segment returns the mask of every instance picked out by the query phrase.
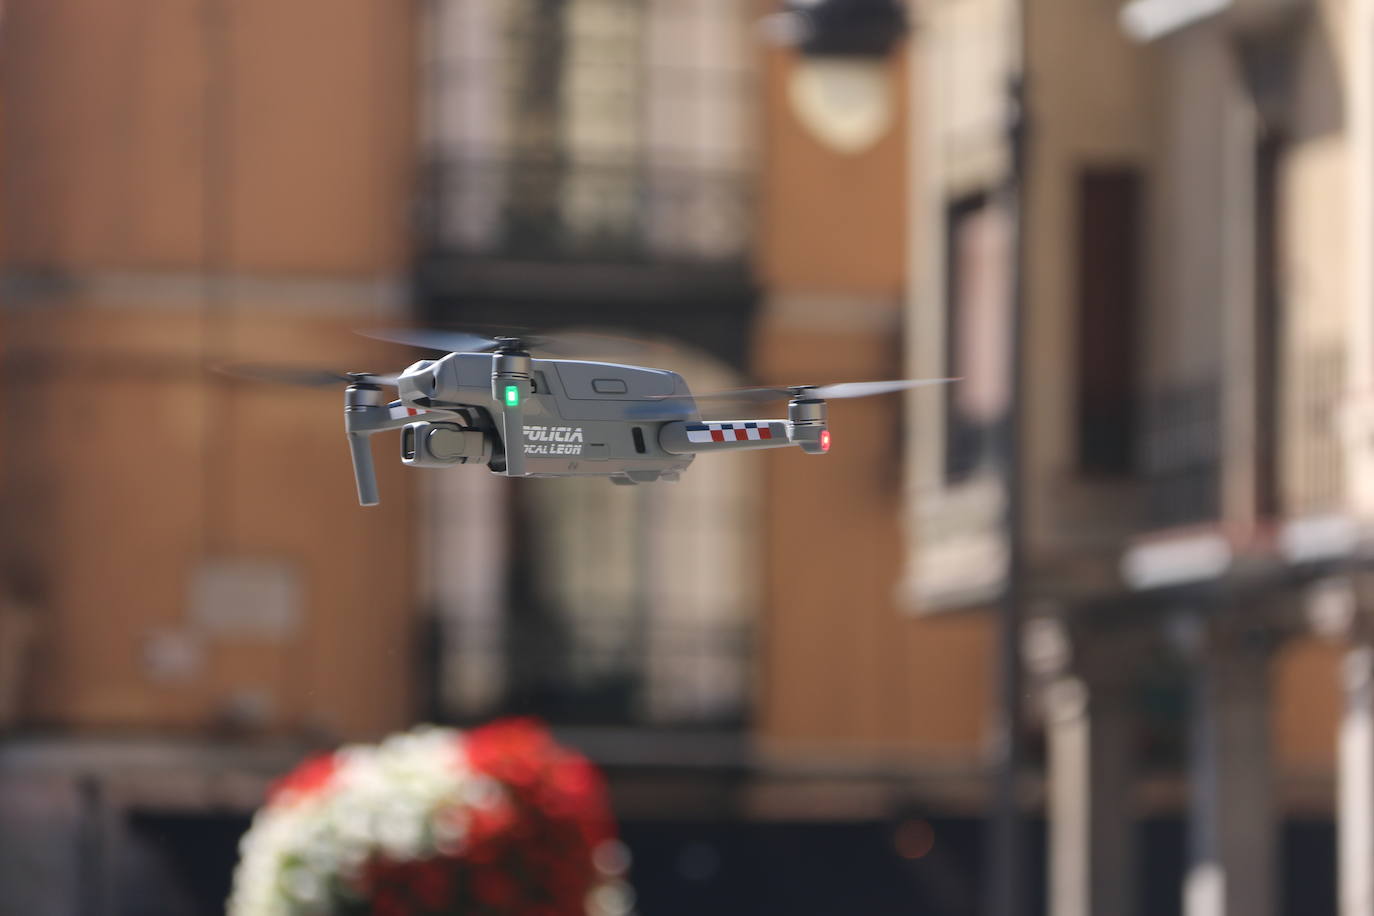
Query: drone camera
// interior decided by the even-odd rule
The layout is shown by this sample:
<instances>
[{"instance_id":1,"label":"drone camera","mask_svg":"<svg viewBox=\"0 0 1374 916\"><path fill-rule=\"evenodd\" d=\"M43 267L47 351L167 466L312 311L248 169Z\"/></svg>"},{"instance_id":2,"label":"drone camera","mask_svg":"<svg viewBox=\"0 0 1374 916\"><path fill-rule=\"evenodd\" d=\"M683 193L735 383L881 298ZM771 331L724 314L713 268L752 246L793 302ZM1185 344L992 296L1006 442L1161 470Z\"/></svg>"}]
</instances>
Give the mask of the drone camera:
<instances>
[{"instance_id":1,"label":"drone camera","mask_svg":"<svg viewBox=\"0 0 1374 916\"><path fill-rule=\"evenodd\" d=\"M402 464L418 467L443 467L459 464L486 464L491 460L492 448L489 438L482 430L463 427L453 423L421 421L409 424L402 428L401 440Z\"/></svg>"}]
</instances>

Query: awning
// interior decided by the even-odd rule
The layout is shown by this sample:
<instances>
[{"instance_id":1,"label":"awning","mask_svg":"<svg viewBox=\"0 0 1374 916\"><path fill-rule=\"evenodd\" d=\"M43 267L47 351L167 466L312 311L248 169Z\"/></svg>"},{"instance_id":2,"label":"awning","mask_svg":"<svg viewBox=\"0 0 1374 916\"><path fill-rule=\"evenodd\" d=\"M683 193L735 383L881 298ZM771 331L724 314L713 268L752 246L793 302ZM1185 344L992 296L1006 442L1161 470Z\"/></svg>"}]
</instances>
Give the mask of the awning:
<instances>
[{"instance_id":1,"label":"awning","mask_svg":"<svg viewBox=\"0 0 1374 916\"><path fill-rule=\"evenodd\" d=\"M1131 0L1120 9L1118 20L1123 32L1134 41L1145 43L1154 41L1222 12L1233 5L1234 0Z\"/></svg>"}]
</instances>

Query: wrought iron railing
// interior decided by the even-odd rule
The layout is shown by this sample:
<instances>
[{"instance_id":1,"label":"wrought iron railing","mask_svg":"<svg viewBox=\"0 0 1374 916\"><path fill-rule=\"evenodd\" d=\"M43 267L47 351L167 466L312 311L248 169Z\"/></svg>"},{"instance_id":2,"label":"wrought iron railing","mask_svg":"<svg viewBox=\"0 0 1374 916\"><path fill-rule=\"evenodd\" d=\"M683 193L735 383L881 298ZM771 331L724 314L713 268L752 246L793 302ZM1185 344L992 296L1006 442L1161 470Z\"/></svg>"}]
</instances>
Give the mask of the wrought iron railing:
<instances>
[{"instance_id":1,"label":"wrought iron railing","mask_svg":"<svg viewBox=\"0 0 1374 916\"><path fill-rule=\"evenodd\" d=\"M1151 528L1173 527L1219 519L1221 507L1221 436L1220 387L1214 380L1161 388L1146 397L1140 463L1147 490L1146 525Z\"/></svg>"},{"instance_id":2,"label":"wrought iron railing","mask_svg":"<svg viewBox=\"0 0 1374 916\"><path fill-rule=\"evenodd\" d=\"M1271 520L1340 510L1345 497L1345 456L1340 427L1342 410L1349 404L1344 359L1338 348L1309 348L1292 361L1292 372L1258 387L1255 392L1253 476L1255 516ZM1220 519L1223 465L1220 390L1216 381L1208 381L1162 389L1147 399L1141 446L1141 468L1148 490L1147 524L1151 529Z\"/></svg>"},{"instance_id":3,"label":"wrought iron railing","mask_svg":"<svg viewBox=\"0 0 1374 916\"><path fill-rule=\"evenodd\" d=\"M424 199L425 229L422 247L431 256L565 262L576 261L742 268L748 256L752 227L753 200L750 176L741 172L681 164L661 165L631 160L577 161L550 155L503 158L455 157L433 163Z\"/></svg>"},{"instance_id":4,"label":"wrought iron railing","mask_svg":"<svg viewBox=\"0 0 1374 916\"><path fill-rule=\"evenodd\" d=\"M738 621L688 621L647 619L644 613L615 613L599 619L547 613L527 614L515 609L492 633L474 633L469 626L461 638L479 640L502 660L489 669L496 681L486 692L491 700L483 709L439 710L440 715L483 718L499 714L534 714L556 724L661 727L736 727L748 718L752 681L753 627ZM439 664L461 664L457 656Z\"/></svg>"},{"instance_id":5,"label":"wrought iron railing","mask_svg":"<svg viewBox=\"0 0 1374 916\"><path fill-rule=\"evenodd\" d=\"M1340 510L1345 498L1345 448L1341 434L1342 415L1354 403L1347 385L1345 357L1342 347L1313 347L1301 354L1295 365L1292 421L1298 435L1278 435L1277 446L1282 449L1279 462L1284 474L1289 503L1285 508L1293 515L1315 514Z\"/></svg>"}]
</instances>

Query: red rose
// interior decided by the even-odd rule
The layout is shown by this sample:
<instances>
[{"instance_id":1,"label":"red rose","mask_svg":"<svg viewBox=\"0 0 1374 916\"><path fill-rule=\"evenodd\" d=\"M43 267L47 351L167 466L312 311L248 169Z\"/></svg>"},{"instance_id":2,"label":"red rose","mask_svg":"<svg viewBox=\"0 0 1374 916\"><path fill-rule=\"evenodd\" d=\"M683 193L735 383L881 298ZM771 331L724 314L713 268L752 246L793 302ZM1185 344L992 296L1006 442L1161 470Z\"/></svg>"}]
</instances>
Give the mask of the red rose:
<instances>
[{"instance_id":1,"label":"red rose","mask_svg":"<svg viewBox=\"0 0 1374 916\"><path fill-rule=\"evenodd\" d=\"M480 902L497 907L509 906L518 895L518 887L515 882L505 871L498 867L478 868L472 876L473 889Z\"/></svg>"},{"instance_id":2,"label":"red rose","mask_svg":"<svg viewBox=\"0 0 1374 916\"><path fill-rule=\"evenodd\" d=\"M373 896L371 911L374 916L410 916L410 909L398 890L388 887L378 888Z\"/></svg>"},{"instance_id":3,"label":"red rose","mask_svg":"<svg viewBox=\"0 0 1374 916\"><path fill-rule=\"evenodd\" d=\"M310 795L322 790L332 779L338 767L335 756L331 753L317 755L306 759L292 771L271 785L268 795L268 803L273 804L285 801L292 797Z\"/></svg>"},{"instance_id":4,"label":"red rose","mask_svg":"<svg viewBox=\"0 0 1374 916\"><path fill-rule=\"evenodd\" d=\"M415 897L422 905L431 910L439 910L450 906L454 890L454 864L451 860L440 858L419 863L414 867L412 885Z\"/></svg>"},{"instance_id":5,"label":"red rose","mask_svg":"<svg viewBox=\"0 0 1374 916\"><path fill-rule=\"evenodd\" d=\"M604 781L595 767L579 753L558 746L545 726L531 719L503 720L462 735L444 736L439 752L452 751L476 772L500 785L491 802L477 807L466 795L441 804L433 816L437 819L453 818L453 837L462 840L449 847L439 844L426 859L397 861L374 847L362 871L336 877L366 901L372 916L416 916L458 912L506 913L515 916L583 916L587 895L599 881L592 854L599 843L615 835ZM354 759L325 754L304 761L272 788L272 801L284 803L329 789L341 764L350 766Z\"/></svg>"}]
</instances>

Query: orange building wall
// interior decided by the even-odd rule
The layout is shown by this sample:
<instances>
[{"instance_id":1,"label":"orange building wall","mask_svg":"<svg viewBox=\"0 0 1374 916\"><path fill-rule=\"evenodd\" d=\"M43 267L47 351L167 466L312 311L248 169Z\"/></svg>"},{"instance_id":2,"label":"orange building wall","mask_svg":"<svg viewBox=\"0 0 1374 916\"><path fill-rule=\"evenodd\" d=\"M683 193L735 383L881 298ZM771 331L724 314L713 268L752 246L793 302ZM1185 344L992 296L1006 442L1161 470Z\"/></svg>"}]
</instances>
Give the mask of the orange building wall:
<instances>
[{"instance_id":1,"label":"orange building wall","mask_svg":"<svg viewBox=\"0 0 1374 916\"><path fill-rule=\"evenodd\" d=\"M414 160L414 27L410 7L381 0L316 0L286 4L264 0L155 0L133 6L81 0L10 3L6 10L3 78L9 102L2 162L8 177L6 212L9 263L99 269L157 268L196 269L210 256L223 259L215 266L270 271L362 275L401 268L407 249L406 220Z\"/></svg>"},{"instance_id":2,"label":"orange building wall","mask_svg":"<svg viewBox=\"0 0 1374 916\"><path fill-rule=\"evenodd\" d=\"M243 384L208 371L223 362L286 360L341 368L392 368L403 354L350 333L389 314L370 292L404 270L414 145L412 6L376 0L316 0L286 4L255 0L159 0L133 5L74 0L10 3L3 32L3 259L10 276L47 278L44 294L7 302L0 323L7 388L3 556L0 585L35 617L35 643L23 693L26 722L89 729L207 729L226 724L244 698L266 699L265 718L248 727L346 737L372 735L406 724L411 714L413 483L376 443L384 505L364 511L356 505L340 414L342 394ZM297 569L304 596L299 627L279 641L198 633L187 614L192 571L204 557L276 560ZM149 639L166 630L192 637L203 653L192 677L161 681L148 672Z\"/></svg>"},{"instance_id":3,"label":"orange building wall","mask_svg":"<svg viewBox=\"0 0 1374 916\"><path fill-rule=\"evenodd\" d=\"M1343 648L1327 641L1310 638L1293 640L1286 644L1276 659L1273 676L1274 690L1273 725L1275 742L1280 764L1296 774L1311 774L1330 770L1334 763L1339 718L1342 704L1339 673Z\"/></svg>"},{"instance_id":4,"label":"orange building wall","mask_svg":"<svg viewBox=\"0 0 1374 916\"><path fill-rule=\"evenodd\" d=\"M837 153L819 142L795 116L787 99L787 76L795 61L790 52L776 51L766 55L763 78L767 102L763 107L765 144L761 193L761 237L759 268L764 285L774 294L795 291L864 294L894 297L893 306L905 285L906 259L907 146L905 134L908 74L904 52L898 50L891 57L888 74L898 113L894 126L872 148L857 154Z\"/></svg>"},{"instance_id":5,"label":"orange building wall","mask_svg":"<svg viewBox=\"0 0 1374 916\"><path fill-rule=\"evenodd\" d=\"M982 618L921 619L899 609L895 594L907 545L899 520L903 495L901 405L896 397L831 403L829 420L835 446L824 458L786 449L767 453L767 543L771 554L762 658L760 735L768 746L782 750L868 751L900 748L960 759L978 753L989 702L989 629ZM907 72L904 53L895 53L888 70L899 117L893 129L868 151L850 155L833 151L815 139L795 116L785 95L791 52L775 51L765 61L766 137L763 167L760 269L768 298L755 349L760 376L777 383L893 377L901 374L899 319L906 280L907 162ZM846 331L846 311L855 298L865 302Z\"/></svg>"}]
</instances>

